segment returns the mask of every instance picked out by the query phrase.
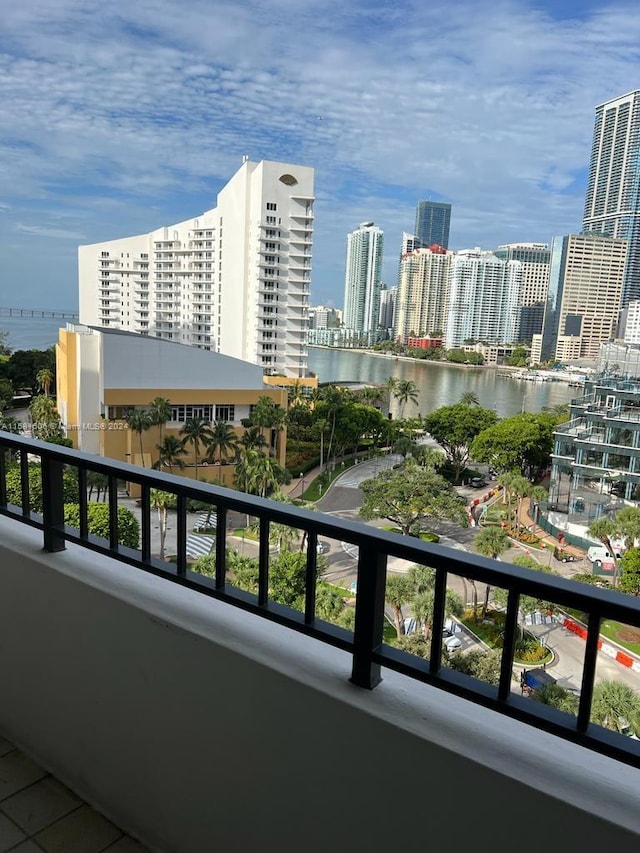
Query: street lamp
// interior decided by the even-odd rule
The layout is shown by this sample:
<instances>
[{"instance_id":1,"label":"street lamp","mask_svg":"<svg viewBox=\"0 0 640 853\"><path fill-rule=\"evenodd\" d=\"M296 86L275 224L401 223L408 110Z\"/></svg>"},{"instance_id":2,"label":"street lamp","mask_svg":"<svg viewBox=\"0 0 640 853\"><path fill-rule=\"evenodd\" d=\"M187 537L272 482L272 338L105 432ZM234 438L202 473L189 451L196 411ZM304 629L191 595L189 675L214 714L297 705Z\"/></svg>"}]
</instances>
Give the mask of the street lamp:
<instances>
[{"instance_id":1,"label":"street lamp","mask_svg":"<svg viewBox=\"0 0 640 853\"><path fill-rule=\"evenodd\" d=\"M304 492L304 476L303 472L300 472L300 476L299 474L301 484L300 495L301 498Z\"/></svg>"}]
</instances>

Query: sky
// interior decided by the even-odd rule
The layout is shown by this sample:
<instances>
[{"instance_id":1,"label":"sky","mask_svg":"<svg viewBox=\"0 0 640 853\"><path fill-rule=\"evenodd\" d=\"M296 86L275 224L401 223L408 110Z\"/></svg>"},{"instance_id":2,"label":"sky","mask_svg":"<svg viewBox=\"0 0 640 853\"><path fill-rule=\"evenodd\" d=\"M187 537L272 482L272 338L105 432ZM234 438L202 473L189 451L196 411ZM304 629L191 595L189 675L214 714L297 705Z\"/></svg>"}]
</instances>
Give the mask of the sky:
<instances>
[{"instance_id":1,"label":"sky","mask_svg":"<svg viewBox=\"0 0 640 853\"><path fill-rule=\"evenodd\" d=\"M242 156L310 165L316 169L312 303L342 307L346 234L364 221L373 221L385 231L384 282L394 285L402 231L413 231L416 201L428 198L453 204L450 248L493 247L508 241L542 241L580 229L595 105L640 87L640 21L635 0L451 0L446 5L427 0L307 0L303 4L289 0L184 0L180 4L163 0L0 0L0 307L73 308L77 306L77 245L145 232L192 217L214 206L217 193L241 165Z\"/></svg>"}]
</instances>

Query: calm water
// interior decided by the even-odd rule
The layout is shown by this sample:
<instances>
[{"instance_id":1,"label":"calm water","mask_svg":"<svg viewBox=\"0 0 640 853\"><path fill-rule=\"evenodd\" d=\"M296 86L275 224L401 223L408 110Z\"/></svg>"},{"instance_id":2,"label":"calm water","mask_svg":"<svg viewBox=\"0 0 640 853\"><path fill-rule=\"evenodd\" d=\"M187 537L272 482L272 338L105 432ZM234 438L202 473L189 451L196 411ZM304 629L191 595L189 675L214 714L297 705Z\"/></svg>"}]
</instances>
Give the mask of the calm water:
<instances>
[{"instance_id":1,"label":"calm water","mask_svg":"<svg viewBox=\"0 0 640 853\"><path fill-rule=\"evenodd\" d=\"M579 389L569 387L566 383L556 382L537 383L500 376L500 369L451 366L432 362L411 362L341 350L309 347L308 368L317 374L320 381L383 383L389 376L415 382L419 390L418 407L407 402L403 416L408 417L418 413L426 414L440 407L458 402L464 393L470 391L476 394L482 406L495 409L500 418L522 412L523 402L526 412L536 412L547 406L564 403L581 394Z\"/></svg>"},{"instance_id":2,"label":"calm water","mask_svg":"<svg viewBox=\"0 0 640 853\"><path fill-rule=\"evenodd\" d=\"M483 406L495 409L500 418L521 412L524 399L525 411L539 411L543 406L563 403L580 394L579 390L559 382L534 383L499 376L500 369L458 367L428 362L411 362L347 351L309 347L309 369L317 373L321 382L340 381L383 383L389 376L413 380L419 388L418 408L409 402L405 407L405 416L421 413L425 414L437 408L457 402L465 391L474 391ZM58 338L58 329L66 324L66 320L11 317L0 317L0 328L9 332L8 345L13 349L44 348L54 345Z\"/></svg>"},{"instance_id":3,"label":"calm water","mask_svg":"<svg viewBox=\"0 0 640 853\"><path fill-rule=\"evenodd\" d=\"M55 344L58 339L58 330L65 327L68 321L63 319L35 318L0 316L0 329L9 332L7 343L11 350L28 349L45 349Z\"/></svg>"}]
</instances>

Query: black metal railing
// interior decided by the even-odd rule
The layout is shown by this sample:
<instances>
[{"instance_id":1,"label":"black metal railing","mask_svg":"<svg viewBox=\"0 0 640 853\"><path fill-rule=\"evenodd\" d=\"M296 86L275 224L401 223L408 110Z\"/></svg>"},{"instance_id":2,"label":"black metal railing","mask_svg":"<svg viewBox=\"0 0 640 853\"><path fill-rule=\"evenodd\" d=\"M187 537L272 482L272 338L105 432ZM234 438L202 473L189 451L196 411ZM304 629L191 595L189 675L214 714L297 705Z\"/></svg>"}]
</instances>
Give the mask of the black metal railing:
<instances>
[{"instance_id":1,"label":"black metal railing","mask_svg":"<svg viewBox=\"0 0 640 853\"><path fill-rule=\"evenodd\" d=\"M608 618L640 629L640 603L634 598L506 563L387 532L361 524L148 469L105 459L0 431L0 514L42 530L45 551L58 552L71 542L225 602L347 651L352 656L352 683L371 690L381 679L381 667L386 667L619 760L640 767L640 749L637 741L597 726L590 721L601 621ZM520 596L529 596L586 614L588 627L578 711L576 715L566 714L521 695L512 688ZM448 574L508 591L499 682L496 687L448 668L442 654ZM388 557L398 557L436 570L429 660L383 643ZM358 546L355 624L352 632L316 617L317 542L320 535ZM269 527L272 522L297 528L307 534L306 585L302 612L282 605L269 598ZM259 519L257 595L253 595L234 586L227 577L227 518L232 511ZM193 499L216 507L215 577L206 577L190 569L187 557L187 506ZM176 519L177 541L175 563L158 559L152 555L152 489L168 491L177 497ZM118 492L122 481L140 488L141 535L138 549L119 545ZM103 474L109 503L107 536L99 538L89 532L87 490L90 473ZM77 472L79 527L64 526L65 470L69 468ZM42 513L33 512L29 481L29 459L40 459ZM20 504L9 502L7 474L12 455L17 460Z\"/></svg>"}]
</instances>

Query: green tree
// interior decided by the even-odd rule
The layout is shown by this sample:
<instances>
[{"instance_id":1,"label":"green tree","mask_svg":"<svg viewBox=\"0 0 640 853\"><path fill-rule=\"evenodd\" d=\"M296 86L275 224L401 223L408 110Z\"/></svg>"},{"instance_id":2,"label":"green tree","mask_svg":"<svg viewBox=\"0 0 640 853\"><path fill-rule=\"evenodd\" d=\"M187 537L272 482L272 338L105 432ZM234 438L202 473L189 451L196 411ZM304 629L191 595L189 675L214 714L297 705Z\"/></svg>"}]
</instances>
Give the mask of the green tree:
<instances>
[{"instance_id":1,"label":"green tree","mask_svg":"<svg viewBox=\"0 0 640 853\"><path fill-rule=\"evenodd\" d=\"M42 514L43 509L42 496L42 475L41 464L34 462L28 463L29 507L32 512ZM14 462L7 466L6 481L7 502L18 506L22 505L21 475L20 466ZM78 502L78 484L76 468L64 468L63 475L63 494L65 502Z\"/></svg>"},{"instance_id":2,"label":"green tree","mask_svg":"<svg viewBox=\"0 0 640 853\"><path fill-rule=\"evenodd\" d=\"M625 732L629 729L637 735L640 731L640 695L624 682L613 680L596 683L593 692L591 715L592 721L608 729L619 732Z\"/></svg>"},{"instance_id":3,"label":"green tree","mask_svg":"<svg viewBox=\"0 0 640 853\"><path fill-rule=\"evenodd\" d=\"M100 501L102 493L106 494L108 490L108 484L109 480L107 475L96 471L87 471L86 479L88 490L88 499L91 500L95 488L97 501Z\"/></svg>"},{"instance_id":4,"label":"green tree","mask_svg":"<svg viewBox=\"0 0 640 853\"><path fill-rule=\"evenodd\" d=\"M164 467L168 468L170 473L173 473L173 466L183 469L185 465L183 458L187 453L183 442L177 436L169 435L164 437L162 443L156 446L158 453L158 459L154 466L155 468L160 469Z\"/></svg>"},{"instance_id":5,"label":"green tree","mask_svg":"<svg viewBox=\"0 0 640 853\"><path fill-rule=\"evenodd\" d=\"M4 378L0 378L0 412L2 412L12 404L14 393L13 383L8 379Z\"/></svg>"},{"instance_id":6,"label":"green tree","mask_svg":"<svg viewBox=\"0 0 640 853\"><path fill-rule=\"evenodd\" d=\"M250 427L246 429L239 442L242 448L246 450L261 450L267 447L266 439L258 427Z\"/></svg>"},{"instance_id":7,"label":"green tree","mask_svg":"<svg viewBox=\"0 0 640 853\"><path fill-rule=\"evenodd\" d=\"M419 392L416 383L412 380L398 380L394 392L394 398L398 401L400 408L400 420L402 420L406 403L410 401L417 406L418 404Z\"/></svg>"},{"instance_id":8,"label":"green tree","mask_svg":"<svg viewBox=\"0 0 640 853\"><path fill-rule=\"evenodd\" d=\"M548 466L553 446L553 429L558 424L553 415L543 412L538 414L520 414L504 419L485 429L474 438L470 450L471 457L477 461L487 463L498 470L503 471L516 470L523 474L540 470Z\"/></svg>"},{"instance_id":9,"label":"green tree","mask_svg":"<svg viewBox=\"0 0 640 853\"><path fill-rule=\"evenodd\" d=\"M39 388L37 377L39 371L44 368L49 369L55 376L56 362L55 349L52 347L46 350L18 350L12 353L7 364L7 378L11 381L14 387L19 390L28 389L33 396L37 395Z\"/></svg>"},{"instance_id":10,"label":"green tree","mask_svg":"<svg viewBox=\"0 0 640 853\"><path fill-rule=\"evenodd\" d=\"M211 427L208 443L207 461L215 461L216 451L218 455L217 461L220 467L219 481L222 482L222 472L223 458L227 462L229 453L236 451L238 444L237 436L233 428L229 424L222 420L216 420Z\"/></svg>"},{"instance_id":11,"label":"green tree","mask_svg":"<svg viewBox=\"0 0 640 853\"><path fill-rule=\"evenodd\" d=\"M489 558L496 559L510 547L510 541L505 531L497 527L484 527L477 535L474 540L474 548L480 554ZM487 609L491 592L491 586L487 584L485 591L485 597L482 610L482 619L486 618ZM475 596L475 582L474 585L474 618L477 618L477 614Z\"/></svg>"},{"instance_id":12,"label":"green tree","mask_svg":"<svg viewBox=\"0 0 640 853\"><path fill-rule=\"evenodd\" d=\"M186 419L184 426L180 429L180 434L183 438L185 445L189 444L193 447L195 471L195 479L198 480L198 474L200 458L200 448L208 446L210 440L211 432L209 422L202 418L196 417Z\"/></svg>"},{"instance_id":13,"label":"green tree","mask_svg":"<svg viewBox=\"0 0 640 853\"><path fill-rule=\"evenodd\" d=\"M54 374L52 370L46 367L40 369L36 375L37 382L46 397L48 397L51 385L54 379Z\"/></svg>"},{"instance_id":14,"label":"green tree","mask_svg":"<svg viewBox=\"0 0 640 853\"><path fill-rule=\"evenodd\" d=\"M463 405L470 406L479 406L479 399L475 392L467 391L462 394L459 403Z\"/></svg>"},{"instance_id":15,"label":"green tree","mask_svg":"<svg viewBox=\"0 0 640 853\"><path fill-rule=\"evenodd\" d=\"M444 450L448 460L453 469L455 482L459 483L463 471L467 465L470 457L469 450L474 439L484 430L495 424L498 418L494 411L480 407L476 404L471 405L461 402L456 404L439 408L425 418L425 428Z\"/></svg>"},{"instance_id":16,"label":"green tree","mask_svg":"<svg viewBox=\"0 0 640 853\"><path fill-rule=\"evenodd\" d=\"M172 418L172 407L169 399L157 395L151 402L148 409L152 426L158 426L159 430L159 435L160 445L162 445L164 440L164 431L166 423Z\"/></svg>"},{"instance_id":17,"label":"green tree","mask_svg":"<svg viewBox=\"0 0 640 853\"><path fill-rule=\"evenodd\" d=\"M43 396L37 396L33 400L29 408L30 417L32 425L31 430L34 438L46 441L56 438L64 438L64 432L62 423L54 402L51 398Z\"/></svg>"},{"instance_id":18,"label":"green tree","mask_svg":"<svg viewBox=\"0 0 640 853\"><path fill-rule=\"evenodd\" d=\"M408 535L420 526L420 522L428 518L445 518L457 522L463 527L469 524L464 500L457 495L452 485L431 469L407 464L403 470L384 470L375 477L363 482L359 486L363 494L363 504L359 515L366 520L385 518L398 526L404 535Z\"/></svg>"},{"instance_id":19,"label":"green tree","mask_svg":"<svg viewBox=\"0 0 640 853\"><path fill-rule=\"evenodd\" d=\"M270 453L275 453L275 449L277 438L277 434L284 429L286 422L286 413L285 409L278 405L268 395L263 395L258 400L251 412L250 419L250 424L257 427L267 432L266 443Z\"/></svg>"},{"instance_id":20,"label":"green tree","mask_svg":"<svg viewBox=\"0 0 640 853\"><path fill-rule=\"evenodd\" d=\"M341 615L345 608L344 596L332 585L322 581L317 584L315 612L318 618L335 623L339 621ZM345 595L347 594L345 589Z\"/></svg>"},{"instance_id":21,"label":"green tree","mask_svg":"<svg viewBox=\"0 0 640 853\"><path fill-rule=\"evenodd\" d=\"M619 588L625 593L637 596L640 596L640 549L634 547L626 551L622 556L620 560L620 567Z\"/></svg>"},{"instance_id":22,"label":"green tree","mask_svg":"<svg viewBox=\"0 0 640 853\"><path fill-rule=\"evenodd\" d=\"M127 412L124 419L129 429L138 434L139 441L141 465L145 468L144 456L143 437L143 433L151 428L152 424L152 418L148 409L141 407L134 407Z\"/></svg>"},{"instance_id":23,"label":"green tree","mask_svg":"<svg viewBox=\"0 0 640 853\"><path fill-rule=\"evenodd\" d=\"M392 608L397 637L402 637L405 633L404 615L402 609L411 599L414 593L413 585L410 579L405 575L388 574L386 582L385 599L388 604Z\"/></svg>"},{"instance_id":24,"label":"green tree","mask_svg":"<svg viewBox=\"0 0 640 853\"><path fill-rule=\"evenodd\" d=\"M117 510L118 528L118 544L135 549L139 548L139 541L140 533L138 521L130 510L125 507L119 506ZM87 506L87 514L88 532L100 538L108 540L110 535L109 508L108 503L89 502ZM64 521L66 525L80 529L80 512L78 503L67 503L64 510Z\"/></svg>"},{"instance_id":25,"label":"green tree","mask_svg":"<svg viewBox=\"0 0 640 853\"><path fill-rule=\"evenodd\" d=\"M557 684L546 684L538 688L532 692L531 697L533 700L552 707L569 714L576 715L578 708L578 697L570 691Z\"/></svg>"},{"instance_id":26,"label":"green tree","mask_svg":"<svg viewBox=\"0 0 640 853\"><path fill-rule=\"evenodd\" d=\"M472 649L465 653L457 652L449 657L448 666L452 669L493 685L499 684L501 662L501 650L484 651L480 649Z\"/></svg>"}]
</instances>

